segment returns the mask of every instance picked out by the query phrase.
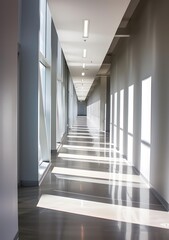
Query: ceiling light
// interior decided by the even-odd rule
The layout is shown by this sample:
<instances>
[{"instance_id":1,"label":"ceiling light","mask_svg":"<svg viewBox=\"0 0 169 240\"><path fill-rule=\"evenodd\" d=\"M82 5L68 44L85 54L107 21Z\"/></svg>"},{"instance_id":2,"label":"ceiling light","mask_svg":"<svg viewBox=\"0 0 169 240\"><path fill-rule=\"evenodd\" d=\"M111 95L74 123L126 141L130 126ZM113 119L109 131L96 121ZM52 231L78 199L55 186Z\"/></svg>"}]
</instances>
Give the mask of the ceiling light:
<instances>
[{"instance_id":1,"label":"ceiling light","mask_svg":"<svg viewBox=\"0 0 169 240\"><path fill-rule=\"evenodd\" d=\"M84 20L84 27L83 36L84 38L88 38L89 26L89 20Z\"/></svg>"},{"instance_id":2,"label":"ceiling light","mask_svg":"<svg viewBox=\"0 0 169 240\"><path fill-rule=\"evenodd\" d=\"M82 72L82 76L85 76L85 74L86 73Z\"/></svg>"},{"instance_id":3,"label":"ceiling light","mask_svg":"<svg viewBox=\"0 0 169 240\"><path fill-rule=\"evenodd\" d=\"M83 65L82 65L85 70L86 65L84 62Z\"/></svg>"},{"instance_id":4,"label":"ceiling light","mask_svg":"<svg viewBox=\"0 0 169 240\"><path fill-rule=\"evenodd\" d=\"M83 57L86 58L87 54L87 50L85 49L83 49Z\"/></svg>"}]
</instances>

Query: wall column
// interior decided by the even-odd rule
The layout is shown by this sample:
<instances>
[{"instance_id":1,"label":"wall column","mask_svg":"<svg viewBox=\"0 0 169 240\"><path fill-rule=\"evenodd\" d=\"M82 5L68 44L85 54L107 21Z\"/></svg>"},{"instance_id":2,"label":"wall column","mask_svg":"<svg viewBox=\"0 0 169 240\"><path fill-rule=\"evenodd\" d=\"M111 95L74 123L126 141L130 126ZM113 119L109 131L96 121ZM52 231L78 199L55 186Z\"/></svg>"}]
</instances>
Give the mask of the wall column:
<instances>
[{"instance_id":1,"label":"wall column","mask_svg":"<svg viewBox=\"0 0 169 240\"><path fill-rule=\"evenodd\" d=\"M39 0L22 0L21 14L21 24L20 43L21 47L20 58L20 180L21 184L27 186L31 186L38 185L38 167L39 163L38 162L38 86L39 64Z\"/></svg>"},{"instance_id":2,"label":"wall column","mask_svg":"<svg viewBox=\"0 0 169 240\"><path fill-rule=\"evenodd\" d=\"M17 184L17 145L18 105L18 89L17 66L17 59L18 37L18 0L9 1L11 0L1 0L0 17L0 29L1 33L0 42L0 238L5 240L6 239L13 239L17 237L18 227Z\"/></svg>"}]
</instances>

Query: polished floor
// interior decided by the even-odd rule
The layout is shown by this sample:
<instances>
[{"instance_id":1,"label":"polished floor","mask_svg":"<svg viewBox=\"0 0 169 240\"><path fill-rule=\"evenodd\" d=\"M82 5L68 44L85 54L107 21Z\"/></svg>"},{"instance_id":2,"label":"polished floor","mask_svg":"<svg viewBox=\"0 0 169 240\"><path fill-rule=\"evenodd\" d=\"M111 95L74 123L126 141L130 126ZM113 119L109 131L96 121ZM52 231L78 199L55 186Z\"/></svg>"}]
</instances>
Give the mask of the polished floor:
<instances>
[{"instance_id":1,"label":"polished floor","mask_svg":"<svg viewBox=\"0 0 169 240\"><path fill-rule=\"evenodd\" d=\"M52 166L41 185L40 188L23 188L19 189L19 239L26 240L91 240L169 240L169 214L155 197L142 177L137 174L131 165L130 166L120 153L113 145L109 143L107 135L90 126L85 117L79 117L75 126L70 131L58 154L52 157Z\"/></svg>"}]
</instances>

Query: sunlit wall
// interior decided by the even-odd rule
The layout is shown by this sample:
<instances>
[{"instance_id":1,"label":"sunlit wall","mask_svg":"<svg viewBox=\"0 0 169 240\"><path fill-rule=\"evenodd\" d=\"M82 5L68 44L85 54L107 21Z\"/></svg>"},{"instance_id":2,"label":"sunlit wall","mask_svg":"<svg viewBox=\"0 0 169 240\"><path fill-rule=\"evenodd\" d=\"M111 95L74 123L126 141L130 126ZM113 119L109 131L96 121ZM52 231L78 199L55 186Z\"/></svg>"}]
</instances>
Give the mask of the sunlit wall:
<instances>
[{"instance_id":1,"label":"sunlit wall","mask_svg":"<svg viewBox=\"0 0 169 240\"><path fill-rule=\"evenodd\" d=\"M98 84L95 88L92 94L87 101L87 116L89 119L91 123L91 125L92 125L99 129L100 127L100 95L101 97L100 92L100 84Z\"/></svg>"},{"instance_id":2,"label":"sunlit wall","mask_svg":"<svg viewBox=\"0 0 169 240\"><path fill-rule=\"evenodd\" d=\"M149 182L150 178L150 167L151 141L151 77L148 78L142 81L142 91L141 110L141 151L140 166L140 170L141 172Z\"/></svg>"},{"instance_id":3,"label":"sunlit wall","mask_svg":"<svg viewBox=\"0 0 169 240\"><path fill-rule=\"evenodd\" d=\"M100 78L96 80L96 85L94 89L89 95L86 100L87 104L87 117L91 125L92 126L99 129L104 132L106 132L107 126L108 123L109 125L109 121L107 121L107 117L110 118L109 113L109 112L107 109L107 101L106 103L107 97L107 89L109 85L108 84L109 79L106 77L100 77Z\"/></svg>"},{"instance_id":4,"label":"sunlit wall","mask_svg":"<svg viewBox=\"0 0 169 240\"><path fill-rule=\"evenodd\" d=\"M111 80L110 107L111 116L110 123L110 135L116 145L122 150L122 121L121 119L123 110L122 99L122 90L124 90L124 106L123 122L124 126L123 143L123 150L129 162L136 167L147 180L155 190L163 199L167 205L169 202L169 190L168 186L169 178L169 163L168 159L169 153L169 110L168 106L169 100L168 88L169 70L168 66L169 58L169 50L168 46L169 38L169 34L165 29L160 26L165 26L166 22L169 21L169 16L167 10L169 7L169 1L163 1L163 6L157 1L146 1L131 19L129 24L130 34L130 38L123 38L118 44L114 55L112 59ZM121 127L118 138L118 132L113 124ZM117 118L117 122L112 122Z\"/></svg>"},{"instance_id":5,"label":"sunlit wall","mask_svg":"<svg viewBox=\"0 0 169 240\"><path fill-rule=\"evenodd\" d=\"M127 143L127 158L129 162L129 163L133 164L133 122L134 118L133 120L134 110L134 85L130 85L132 86L129 86L128 91L128 134L127 138L128 136Z\"/></svg>"}]
</instances>

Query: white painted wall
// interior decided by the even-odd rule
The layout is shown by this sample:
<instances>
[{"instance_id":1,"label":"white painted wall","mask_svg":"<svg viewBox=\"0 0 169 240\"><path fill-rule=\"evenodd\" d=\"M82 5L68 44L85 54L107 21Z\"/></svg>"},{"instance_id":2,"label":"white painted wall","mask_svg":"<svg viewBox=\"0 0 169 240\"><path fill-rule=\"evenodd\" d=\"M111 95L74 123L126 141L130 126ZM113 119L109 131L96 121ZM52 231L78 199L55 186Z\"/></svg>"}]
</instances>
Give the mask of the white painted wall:
<instances>
[{"instance_id":1,"label":"white painted wall","mask_svg":"<svg viewBox=\"0 0 169 240\"><path fill-rule=\"evenodd\" d=\"M100 103L101 99L100 90L100 80L97 81L99 81L97 85L91 95L87 101L87 118L90 120L91 124L92 125L99 129L100 129Z\"/></svg>"},{"instance_id":2,"label":"white painted wall","mask_svg":"<svg viewBox=\"0 0 169 240\"><path fill-rule=\"evenodd\" d=\"M87 116L91 124L95 127L101 130L101 131L105 131L106 129L106 109L107 89L107 78L105 77L103 77L99 79L95 88L92 93L89 97L87 101Z\"/></svg>"},{"instance_id":3,"label":"white painted wall","mask_svg":"<svg viewBox=\"0 0 169 240\"><path fill-rule=\"evenodd\" d=\"M6 240L10 239L14 239L18 231L18 220L17 213L18 215L17 202L17 135L17 128L18 120L17 115L18 111L17 102L18 97L17 62L17 53L18 31L18 0L9 1L11 0L2 0L0 10L0 29L1 33L0 42L0 239Z\"/></svg>"},{"instance_id":4,"label":"white painted wall","mask_svg":"<svg viewBox=\"0 0 169 240\"><path fill-rule=\"evenodd\" d=\"M169 6L169 2L164 0L162 5L158 0L153 1L149 0L141 4L143 8L136 13L136 18L130 21L130 39L122 39L117 48L116 54L113 59L112 65L111 82L111 95L114 95L117 91L118 95L123 88L124 90L124 142L124 152L128 157L127 145L128 147L127 131L128 127L128 111L131 106L128 106L128 101L129 87L133 85L134 87L134 97L133 134L133 165L142 172L142 173L161 196L169 203L169 190L168 186L169 180L169 147L169 110L168 106L169 102L169 72L168 68L169 56L169 50L168 46L169 38L169 33L164 26L169 20L168 10ZM142 84L144 80L151 78L151 93L149 93L151 97L151 128L150 151L150 172L147 174L147 162L143 162L141 157L142 145L145 145L142 136L146 129L142 130L143 120L142 105L144 102L142 98L143 84ZM119 122L117 125L119 135ZM119 147L119 138L117 137L118 142L117 144ZM120 103L118 97L118 108ZM145 127L149 128L149 123ZM148 152L144 152L148 157ZM118 119L120 114L118 111ZM150 132L148 128L146 132Z\"/></svg>"}]
</instances>

